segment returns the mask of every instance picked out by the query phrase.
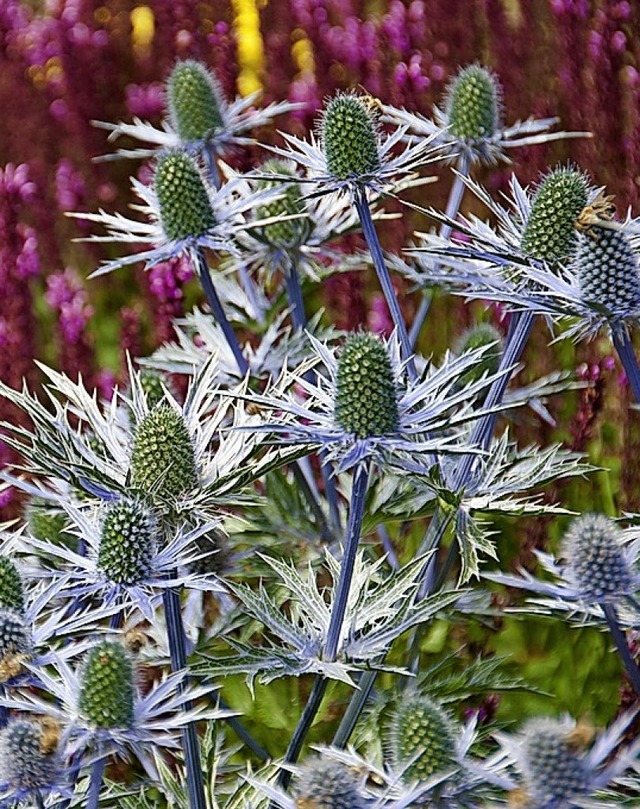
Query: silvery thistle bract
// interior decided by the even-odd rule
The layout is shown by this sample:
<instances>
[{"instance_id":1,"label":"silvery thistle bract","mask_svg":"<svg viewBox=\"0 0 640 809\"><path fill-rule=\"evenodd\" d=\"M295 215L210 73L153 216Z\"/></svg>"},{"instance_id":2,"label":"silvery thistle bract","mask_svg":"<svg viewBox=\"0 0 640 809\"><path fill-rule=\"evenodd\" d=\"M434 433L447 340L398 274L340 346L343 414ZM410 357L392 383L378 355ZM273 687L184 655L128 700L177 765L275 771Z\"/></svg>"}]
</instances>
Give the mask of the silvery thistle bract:
<instances>
[{"instance_id":1,"label":"silvery thistle bract","mask_svg":"<svg viewBox=\"0 0 640 809\"><path fill-rule=\"evenodd\" d=\"M140 262L148 269L156 264L185 255L193 261L197 251L204 249L234 252L234 238L237 228L243 228L242 215L261 202L266 202L279 195L278 189L267 189L255 193L253 199L238 194L236 185L232 180L216 191L205 181L195 160L182 151L176 150L160 154L156 161L153 183L147 186L132 177L133 190L143 203L134 207L146 217L147 221L133 220L118 214L111 214L101 211L97 214L73 213L67 215L99 224L106 228L108 235L87 237L86 241L123 243L130 245L154 245L151 249L137 251L105 264L93 273L91 277L103 275L121 267Z\"/></svg>"},{"instance_id":2,"label":"silvery thistle bract","mask_svg":"<svg viewBox=\"0 0 640 809\"><path fill-rule=\"evenodd\" d=\"M488 386L495 376L484 376L477 380L461 384L465 374L477 363L486 351L486 346L455 358L447 355L440 366L429 364L421 380L409 381L405 376L405 363L401 362L399 345L395 335L387 341L366 333L350 335L342 349L333 349L309 335L316 356L314 363L323 365L312 382L306 373L314 366L310 363L293 372L286 373L263 395L254 395L250 399L262 407L277 411L259 429L275 432L285 444L299 444L326 449L326 458L338 461L338 471L345 471L370 458L384 466L391 457L400 468L403 456L413 454L428 455L437 452L464 453L474 451L457 443L457 428L483 414L472 406L475 394ZM288 392L294 385L307 397L303 399L295 392ZM375 414L372 409L375 400L377 409Z\"/></svg>"},{"instance_id":3,"label":"silvery thistle bract","mask_svg":"<svg viewBox=\"0 0 640 809\"><path fill-rule=\"evenodd\" d=\"M58 478L99 499L113 502L137 494L159 512L172 514L190 522L218 520L220 506L241 501L243 487L288 458L293 450L264 448L264 433L243 429L260 423L259 417L248 415L239 399L236 404L216 386L216 359L215 355L192 378L183 404L179 404L167 389L164 402L150 409L138 372L130 371L130 395L126 398L116 391L103 405L84 386L51 369L42 368L49 381L50 409L26 390L20 392L3 385L0 390L32 419L33 430L6 422L6 441L27 461L23 468L33 476ZM180 454L173 452L158 436L179 440ZM127 419L122 416L123 405L127 410ZM152 450L155 445L162 458Z\"/></svg>"},{"instance_id":4,"label":"silvery thistle bract","mask_svg":"<svg viewBox=\"0 0 640 809\"><path fill-rule=\"evenodd\" d=\"M262 109L252 108L261 93L257 92L244 97L237 97L231 104L226 101L213 74L203 65L193 60L184 60L176 63L168 79L166 91L169 116L163 123L162 130L135 117L131 125L123 122L116 124L95 121L95 125L110 131L109 141L124 135L150 144L154 148L119 149L115 154L102 157L103 161L120 157L137 158L153 156L160 150L182 147L195 154L211 148L221 153L234 146L253 144L253 139L246 134L252 129L270 124L275 116L297 109L298 104L287 102L273 103Z\"/></svg>"},{"instance_id":5,"label":"silvery thistle bract","mask_svg":"<svg viewBox=\"0 0 640 809\"><path fill-rule=\"evenodd\" d=\"M382 134L379 127L376 103L371 97L350 92L337 94L328 100L318 123L318 135L311 134L309 142L283 132L287 148L269 147L274 154L303 166L307 174L299 179L314 191L304 191L306 197L345 193L352 197L357 193L366 192L373 198L381 194L391 193L409 185L423 183L413 175L419 168L439 159L441 151L431 146L431 138L421 138L403 145L407 131L407 126L397 127L391 135ZM273 175L286 182L292 182L291 175ZM393 156L398 147L400 152Z\"/></svg>"},{"instance_id":6,"label":"silvery thistle bract","mask_svg":"<svg viewBox=\"0 0 640 809\"><path fill-rule=\"evenodd\" d=\"M635 597L640 589L640 574L638 568L640 541L637 527L621 528L611 518L598 514L585 514L574 520L564 537L560 559L536 550L536 556L545 571L553 575L554 581L542 580L523 570L517 575L498 573L483 574L484 578L511 587L516 587L541 596L527 601L526 611L545 614L558 611L578 620L603 623L606 605L617 607L621 623L632 627L637 624L640 607Z\"/></svg>"},{"instance_id":7,"label":"silvery thistle bract","mask_svg":"<svg viewBox=\"0 0 640 809\"><path fill-rule=\"evenodd\" d=\"M416 598L427 556L420 557L394 574L383 575L384 558L372 563L361 550L356 557L345 617L340 629L336 661L325 660L323 655L340 573L340 562L327 552L324 561L332 581L328 596L311 564L303 575L291 564L267 556L262 559L276 575L280 594L274 598L261 586L258 591L245 584L226 583L241 603L244 615L263 624L267 635L273 639L268 646L254 646L235 640L227 639L237 653L233 656L219 657L204 655L206 659L194 667L197 672L210 676L221 676L243 673L250 685L256 676L265 683L281 677L315 673L353 685L352 672L372 666L384 670L405 671L393 666L385 666L380 660L396 638L418 624L428 621L438 612L459 599L463 592L458 590L444 591L420 600Z\"/></svg>"},{"instance_id":8,"label":"silvery thistle bract","mask_svg":"<svg viewBox=\"0 0 640 809\"><path fill-rule=\"evenodd\" d=\"M554 118L536 119L532 117L509 126L504 126L503 115L502 89L496 76L487 68L474 64L461 69L451 81L446 91L443 108L435 106L432 119L401 109L383 106L384 117L397 125L404 126L412 135L434 139L434 143L443 146L449 162L462 155L469 164L496 165L500 162L511 163L507 151L514 148L533 145L571 137L590 137L590 132L548 132L560 119Z\"/></svg>"},{"instance_id":9,"label":"silvery thistle bract","mask_svg":"<svg viewBox=\"0 0 640 809\"><path fill-rule=\"evenodd\" d=\"M211 694L212 686L184 686L185 671L169 675L143 693L136 681L133 659L119 640L103 640L93 643L75 670L65 660L57 659L51 669L39 673L39 691L18 689L9 696L0 696L0 705L12 709L55 719L62 727L61 740L69 756L87 757L92 761L112 755L124 756L133 753L152 779L158 777L152 752L153 747L179 748L179 730L185 725L200 718L216 719L226 716L227 712L196 705L185 711L185 704Z\"/></svg>"},{"instance_id":10,"label":"silvery thistle bract","mask_svg":"<svg viewBox=\"0 0 640 809\"><path fill-rule=\"evenodd\" d=\"M632 711L621 715L606 729L597 735L591 728L577 723L569 717L557 718L537 718L529 720L519 733L510 734L500 733L494 735L518 772L518 777L504 776L499 780L499 785L510 792L514 803L533 809L605 809L617 804L600 798L599 794L609 787L622 800L624 793L620 788L620 779L626 771L637 766L640 739L621 747L626 732L636 713Z\"/></svg>"}]
</instances>

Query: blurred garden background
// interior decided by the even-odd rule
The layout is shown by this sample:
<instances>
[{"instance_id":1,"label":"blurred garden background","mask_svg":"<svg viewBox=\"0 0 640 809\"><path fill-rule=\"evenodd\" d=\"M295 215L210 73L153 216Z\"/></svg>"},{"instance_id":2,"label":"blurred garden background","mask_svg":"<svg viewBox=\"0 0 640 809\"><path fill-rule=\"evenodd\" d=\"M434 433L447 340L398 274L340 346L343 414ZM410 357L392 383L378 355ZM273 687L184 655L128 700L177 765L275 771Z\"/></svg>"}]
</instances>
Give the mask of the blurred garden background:
<instances>
[{"instance_id":1,"label":"blurred garden background","mask_svg":"<svg viewBox=\"0 0 640 809\"><path fill-rule=\"evenodd\" d=\"M161 264L146 273L139 267L87 282L87 275L119 248L73 241L92 232L90 223L65 217L65 211L125 211L132 201L129 176L147 177L148 168L140 161L95 161L115 148L93 121L114 122L140 117L159 126L164 114L163 83L176 59L195 58L213 68L228 99L261 90L261 104L283 100L302 102L300 110L278 119L277 127L304 137L312 126L323 98L336 89L362 87L382 101L429 115L458 68L476 61L494 70L502 85L505 122L557 115L564 130L590 130L594 138L565 141L513 151L514 165L481 170L475 177L496 194L506 189L512 169L523 183L533 183L548 166L574 161L614 196L620 215L630 206L637 216L640 177L640 3L606 0L414 0L410 2L371 0L156 0L144 4L125 0L0 0L0 379L15 387L40 380L35 357L104 392L123 380L125 352L142 357L173 336L172 321L201 299L189 267L179 261ZM549 348L549 331L540 323L527 351L523 383L562 367L591 384L550 403L556 426L526 415L516 427L520 443L563 441L566 447L585 452L601 470L584 480L560 482L544 495L578 511L598 510L613 516L640 511L640 421L607 337L574 348L569 342ZM558 622L508 620L489 637L479 626L436 627L430 640L435 650L464 645L471 660L476 642L486 651L511 654L520 675L555 694L556 704L578 716L588 711L604 722L620 708L611 701L611 680L621 672L616 656L606 655L609 639L593 629L575 629ZM338 327L390 330L377 285L366 271L338 275L308 292ZM496 524L504 565L530 564L533 549L552 547L566 521L534 518ZM438 293L420 344L423 353L440 355L484 309ZM407 214L380 227L384 246L396 251L409 242L413 230L432 227L425 218ZM451 180L450 169L438 166L440 181L412 193L415 202L444 208ZM248 169L266 155L259 145L225 155L235 168ZM420 297L399 281L398 289L408 321ZM15 517L21 505L10 490L1 495L4 518ZM277 143L279 137L275 127L254 133L258 142ZM527 695L527 712L543 707L550 697ZM500 325L502 312L495 306L483 317ZM502 697L502 709L509 715L509 701L523 698L518 693ZM8 405L0 401L0 417L17 418ZM277 723L279 713L262 703L262 711ZM467 197L462 208L487 214ZM1 461L12 460L2 448Z\"/></svg>"}]
</instances>

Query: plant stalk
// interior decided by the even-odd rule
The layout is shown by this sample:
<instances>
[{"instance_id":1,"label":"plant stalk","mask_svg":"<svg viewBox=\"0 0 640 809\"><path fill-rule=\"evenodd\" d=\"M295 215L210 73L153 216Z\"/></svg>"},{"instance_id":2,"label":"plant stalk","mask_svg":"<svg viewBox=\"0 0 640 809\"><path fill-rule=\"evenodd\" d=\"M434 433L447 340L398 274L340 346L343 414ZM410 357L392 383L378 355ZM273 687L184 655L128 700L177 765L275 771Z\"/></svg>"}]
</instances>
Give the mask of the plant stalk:
<instances>
[{"instance_id":1,"label":"plant stalk","mask_svg":"<svg viewBox=\"0 0 640 809\"><path fill-rule=\"evenodd\" d=\"M612 328L612 337L614 346L622 364L626 374L636 402L640 403L640 368L633 348L628 330L625 324L618 324Z\"/></svg>"},{"instance_id":2,"label":"plant stalk","mask_svg":"<svg viewBox=\"0 0 640 809\"><path fill-rule=\"evenodd\" d=\"M608 626L616 647L624 665L628 677L632 685L637 696L640 697L640 671L629 649L625 635L621 628L619 623L615 606L609 603L603 603L602 607L605 617Z\"/></svg>"}]
</instances>

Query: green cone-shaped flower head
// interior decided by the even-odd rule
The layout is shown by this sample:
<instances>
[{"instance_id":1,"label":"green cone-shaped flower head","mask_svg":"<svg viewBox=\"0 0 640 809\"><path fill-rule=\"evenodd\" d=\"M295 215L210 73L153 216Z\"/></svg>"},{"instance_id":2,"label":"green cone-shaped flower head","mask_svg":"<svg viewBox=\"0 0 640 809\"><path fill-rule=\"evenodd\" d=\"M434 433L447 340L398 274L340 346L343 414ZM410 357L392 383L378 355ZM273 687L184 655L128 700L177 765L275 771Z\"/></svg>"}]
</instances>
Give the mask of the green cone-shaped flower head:
<instances>
[{"instance_id":1,"label":"green cone-shaped flower head","mask_svg":"<svg viewBox=\"0 0 640 809\"><path fill-rule=\"evenodd\" d=\"M150 369L145 369L140 372L139 379L140 385L145 395L149 411L165 399L164 387L167 387L167 381L161 372Z\"/></svg>"},{"instance_id":2,"label":"green cone-shaped flower head","mask_svg":"<svg viewBox=\"0 0 640 809\"><path fill-rule=\"evenodd\" d=\"M403 779L408 782L428 780L434 774L456 766L456 746L454 724L442 707L429 697L414 697L402 701L392 720L390 735L392 751L396 767L403 770Z\"/></svg>"},{"instance_id":3,"label":"green cone-shaped flower head","mask_svg":"<svg viewBox=\"0 0 640 809\"><path fill-rule=\"evenodd\" d=\"M338 761L320 758L313 758L303 763L294 787L296 798L295 805L297 809L364 809L368 804L359 792L357 776L343 764Z\"/></svg>"},{"instance_id":4,"label":"green cone-shaped flower head","mask_svg":"<svg viewBox=\"0 0 640 809\"><path fill-rule=\"evenodd\" d=\"M28 656L32 648L31 634L21 614L11 609L0 608L0 684L18 675L22 670L22 661Z\"/></svg>"},{"instance_id":5,"label":"green cone-shaped flower head","mask_svg":"<svg viewBox=\"0 0 640 809\"><path fill-rule=\"evenodd\" d=\"M615 523L604 515L596 514L584 514L573 521L563 540L562 555L581 590L589 595L594 601L601 602L611 598L618 598L632 589L632 574L623 547L620 530Z\"/></svg>"},{"instance_id":6,"label":"green cone-shaped flower head","mask_svg":"<svg viewBox=\"0 0 640 809\"><path fill-rule=\"evenodd\" d=\"M391 361L386 347L380 339L371 334L351 334L343 347L338 359L336 395L334 409L335 420L342 429L360 439L384 435L391 435L397 431L399 423L398 396Z\"/></svg>"},{"instance_id":7,"label":"green cone-shaped flower head","mask_svg":"<svg viewBox=\"0 0 640 809\"><path fill-rule=\"evenodd\" d=\"M183 151L173 149L158 158L154 180L154 188L158 202L161 222L164 233L169 240L180 240L191 239L203 236L214 227L216 221L207 190L195 161Z\"/></svg>"},{"instance_id":8,"label":"green cone-shaped flower head","mask_svg":"<svg viewBox=\"0 0 640 809\"><path fill-rule=\"evenodd\" d=\"M148 575L152 553L152 531L146 511L138 503L122 501L110 506L102 525L98 555L98 566L109 580L117 584L126 585L134 585L140 583Z\"/></svg>"},{"instance_id":9,"label":"green cone-shaped flower head","mask_svg":"<svg viewBox=\"0 0 640 809\"><path fill-rule=\"evenodd\" d=\"M127 728L132 726L134 715L134 688L132 663L129 654L119 642L103 641L88 652L83 664L80 678L79 711L89 725L98 728Z\"/></svg>"},{"instance_id":10,"label":"green cone-shaped flower head","mask_svg":"<svg viewBox=\"0 0 640 809\"><path fill-rule=\"evenodd\" d=\"M374 173L381 167L378 150L378 139L375 116L366 98L352 94L338 94L328 101L322 117L321 138L328 170L333 177L340 180L355 178Z\"/></svg>"},{"instance_id":11,"label":"green cone-shaped flower head","mask_svg":"<svg viewBox=\"0 0 640 809\"><path fill-rule=\"evenodd\" d=\"M258 219L264 219L283 216L302 215L301 218L275 222L262 227L258 237L263 241L277 248L283 249L299 247L305 243L312 229L312 223L306 212L299 184L295 182L288 184L283 181L261 179L258 185L260 190L279 187L283 193L281 197L258 208L256 215ZM259 171L265 174L273 174L289 176L296 176L289 164L284 161L273 159L264 163Z\"/></svg>"},{"instance_id":12,"label":"green cone-shaped flower head","mask_svg":"<svg viewBox=\"0 0 640 809\"><path fill-rule=\"evenodd\" d=\"M223 119L220 110L220 91L214 79L204 65L194 60L187 60L176 63L170 75L167 85L167 99L171 123L183 143L208 138L223 127Z\"/></svg>"},{"instance_id":13,"label":"green cone-shaped flower head","mask_svg":"<svg viewBox=\"0 0 640 809\"><path fill-rule=\"evenodd\" d=\"M461 70L450 85L447 95L445 106L451 134L457 138L470 141L491 137L497 129L500 115L500 92L497 80L489 70L478 65L471 65Z\"/></svg>"},{"instance_id":14,"label":"green cone-shaped flower head","mask_svg":"<svg viewBox=\"0 0 640 809\"><path fill-rule=\"evenodd\" d=\"M638 258L624 232L616 229L594 226L580 238L575 260L583 298L587 301L598 304L614 312L636 314L640 308L640 270Z\"/></svg>"},{"instance_id":15,"label":"green cone-shaped flower head","mask_svg":"<svg viewBox=\"0 0 640 809\"><path fill-rule=\"evenodd\" d=\"M562 802L581 794L588 779L584 766L571 742L570 735L566 725L560 721L546 718L530 720L523 729L521 747L521 766L527 787L527 793L537 802L557 806L566 805Z\"/></svg>"},{"instance_id":16,"label":"green cone-shaped flower head","mask_svg":"<svg viewBox=\"0 0 640 809\"><path fill-rule=\"evenodd\" d=\"M569 167L555 169L542 179L534 196L530 214L524 229L521 246L525 254L552 264L566 261L573 255L577 242L576 220L588 202L587 182L583 174L575 169Z\"/></svg>"},{"instance_id":17,"label":"green cone-shaped flower head","mask_svg":"<svg viewBox=\"0 0 640 809\"><path fill-rule=\"evenodd\" d=\"M461 384L468 384L479 380L484 373L493 374L497 372L504 349L504 345L501 334L495 327L487 323L480 323L470 328L463 333L456 344L455 353L459 355L486 346L491 346L478 361L475 367L461 377Z\"/></svg>"},{"instance_id":18,"label":"green cone-shaped flower head","mask_svg":"<svg viewBox=\"0 0 640 809\"><path fill-rule=\"evenodd\" d=\"M0 556L0 608L5 608L20 613L24 612L25 601L23 584L19 573L15 565L12 560L5 556Z\"/></svg>"},{"instance_id":19,"label":"green cone-shaped flower head","mask_svg":"<svg viewBox=\"0 0 640 809\"><path fill-rule=\"evenodd\" d=\"M12 719L0 733L0 783L6 783L12 791L46 789L56 781L59 763L56 752L57 744L52 747L51 742L45 734L43 726L38 722L22 719Z\"/></svg>"},{"instance_id":20,"label":"green cone-shaped flower head","mask_svg":"<svg viewBox=\"0 0 640 809\"><path fill-rule=\"evenodd\" d=\"M160 404L153 409L138 425L135 431L131 461L131 483L147 494L161 499L177 497L196 486L197 482L196 464L193 444L183 417L179 412L167 404Z\"/></svg>"}]
</instances>

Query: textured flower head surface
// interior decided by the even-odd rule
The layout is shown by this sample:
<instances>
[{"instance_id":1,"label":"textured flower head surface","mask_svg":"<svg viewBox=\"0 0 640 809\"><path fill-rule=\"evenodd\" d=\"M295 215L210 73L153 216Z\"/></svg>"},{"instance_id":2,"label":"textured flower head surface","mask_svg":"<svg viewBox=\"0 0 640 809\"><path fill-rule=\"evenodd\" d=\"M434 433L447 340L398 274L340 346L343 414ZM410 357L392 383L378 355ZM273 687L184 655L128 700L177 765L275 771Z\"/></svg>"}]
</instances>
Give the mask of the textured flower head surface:
<instances>
[{"instance_id":1,"label":"textured flower head surface","mask_svg":"<svg viewBox=\"0 0 640 809\"><path fill-rule=\"evenodd\" d=\"M293 455L291 450L263 449L264 433L246 429L261 422L259 417L248 415L242 403L233 404L230 395L223 395L216 383L218 358L214 356L193 375L183 403L179 403L167 388L164 401L151 409L138 372L130 368L130 385L128 398L116 391L109 402L101 403L82 384L48 368L42 368L48 379L49 407L25 389L20 392L1 385L0 392L28 415L34 426L30 429L6 421L7 441L25 460L24 469L37 478L57 478L94 497L110 502L137 496L147 501L154 510L204 522L218 519L220 506L241 499L244 486Z\"/></svg>"},{"instance_id":2,"label":"textured flower head surface","mask_svg":"<svg viewBox=\"0 0 640 809\"><path fill-rule=\"evenodd\" d=\"M324 367L311 382L308 375L312 362L302 366L293 373L285 373L265 395L251 397L257 404L276 411L274 417L263 423L261 429L276 432L284 443L319 446L326 450L326 458L338 460L338 472L370 459L382 464L390 461L401 466L406 455L440 452L471 452L468 447L456 444L458 427L482 415L482 410L473 408L474 396L487 387L495 376L484 376L477 380L463 382L465 374L481 359L486 350L485 346L455 358L447 354L440 366L428 365L421 379L410 381L405 376L405 365L400 358L400 348L395 334L387 341L368 333L353 333L339 350L330 348L309 335L317 361ZM294 385L304 393L304 400L295 392L288 392Z\"/></svg>"},{"instance_id":3,"label":"textured flower head surface","mask_svg":"<svg viewBox=\"0 0 640 809\"><path fill-rule=\"evenodd\" d=\"M0 731L0 806L20 806L22 801L29 802L29 806L42 805L47 798L60 799L71 796L68 785L68 777L63 764L59 748L59 728L56 722L45 719L41 721L22 718L11 718Z\"/></svg>"},{"instance_id":4,"label":"textured flower head surface","mask_svg":"<svg viewBox=\"0 0 640 809\"><path fill-rule=\"evenodd\" d=\"M38 673L40 689L21 689L0 697L0 706L38 716L51 717L61 725L61 745L70 757L89 755L92 760L113 754L124 756L133 753L152 779L158 777L152 750L158 747L180 749L179 730L193 720L222 718L229 713L195 704L191 707L186 706L211 693L213 686L184 686L184 672L170 675L143 693L138 686L134 661L116 636L91 644L80 663L74 668L58 657L50 669Z\"/></svg>"},{"instance_id":5,"label":"textured flower head surface","mask_svg":"<svg viewBox=\"0 0 640 809\"><path fill-rule=\"evenodd\" d=\"M536 555L544 570L555 577L555 582L541 580L522 570L519 576L499 573L484 574L486 578L499 583L533 592L544 597L530 600L528 610L544 612L557 611L573 613L602 621L604 606L609 605L621 606L620 618L623 623L633 624L640 612L640 606L636 600L636 594L640 588L640 574L638 566L640 555L640 539L637 527L622 528L613 520L601 514L584 514L574 520L564 537L560 561L549 554L537 551ZM631 608L631 617L627 613L626 606Z\"/></svg>"},{"instance_id":6,"label":"textured flower head surface","mask_svg":"<svg viewBox=\"0 0 640 809\"><path fill-rule=\"evenodd\" d=\"M604 327L615 330L623 324L636 325L640 309L640 220L628 217L624 222L613 220L609 198L603 195L603 190L591 187L581 173L570 167L555 170L543 178L535 193L522 188L514 176L511 180L512 212L495 203L484 190L469 179L464 182L489 208L499 222L497 231L476 217L462 218L455 223L437 212L429 212L437 219L448 222L469 241L452 243L430 234L420 234L424 246L410 251L418 260L417 266L411 266L398 259L393 261L394 267L422 286L440 284L463 296L507 303L515 309L531 311L568 324L562 333L562 337L592 338Z\"/></svg>"},{"instance_id":7,"label":"textured flower head surface","mask_svg":"<svg viewBox=\"0 0 640 809\"><path fill-rule=\"evenodd\" d=\"M255 93L228 103L225 99L214 75L203 65L194 60L177 61L167 81L166 92L169 119L165 120L161 130L135 117L133 124L122 123L114 124L95 121L95 125L110 132L109 141L125 136L151 144L153 148L120 149L113 155L103 156L103 161L121 157L132 158L150 157L163 150L181 147L194 154L202 153L212 148L220 154L235 146L252 144L253 140L248 134L252 129L270 124L275 117L295 109L300 105L288 102L273 103L262 109L253 108L261 93Z\"/></svg>"},{"instance_id":8,"label":"textured flower head surface","mask_svg":"<svg viewBox=\"0 0 640 809\"><path fill-rule=\"evenodd\" d=\"M532 117L507 127L503 123L502 89L498 79L492 71L476 63L461 69L451 80L445 94L444 108L434 107L433 119L429 119L419 114L384 106L384 117L397 125L405 127L412 135L431 138L444 149L450 162L462 156L469 166L475 163L494 166L500 162L511 162L506 150L574 137L591 137L589 132L549 132L559 119L555 118L536 119Z\"/></svg>"},{"instance_id":9,"label":"textured flower head surface","mask_svg":"<svg viewBox=\"0 0 640 809\"><path fill-rule=\"evenodd\" d=\"M41 576L56 585L60 597L70 600L86 599L88 604L97 604L114 611L139 609L146 620L153 622L155 610L165 589L184 586L189 589L221 593L222 588L216 577L205 572L194 573L194 564L203 563L215 548L203 549L200 540L213 530L219 521L201 523L191 530L184 526L168 534L156 524L153 511L145 502L122 498L116 502L80 508L70 503L61 503L68 517L67 531L82 541L82 554L65 546L25 535L22 552L34 554L49 561Z\"/></svg>"},{"instance_id":10,"label":"textured flower head surface","mask_svg":"<svg viewBox=\"0 0 640 809\"><path fill-rule=\"evenodd\" d=\"M67 215L102 225L108 230L106 236L90 236L85 240L93 242L120 242L131 245L154 245L151 249L138 250L121 258L108 262L93 273L91 277L102 275L124 266L143 261L146 269L170 259L185 255L193 259L197 251L206 248L219 251L234 252L234 240L238 228L243 228L242 217L257 205L268 203L281 193L276 187L254 192L253 199L239 194L237 183L230 181L218 190L212 189L202 174L196 160L179 148L159 154L156 160L154 178L150 185L145 185L132 177L133 190L143 203L134 207L146 217L147 221L133 220L118 214L113 215L101 210L98 214L72 213Z\"/></svg>"},{"instance_id":11,"label":"textured flower head surface","mask_svg":"<svg viewBox=\"0 0 640 809\"><path fill-rule=\"evenodd\" d=\"M349 92L337 94L327 100L318 122L318 133L306 141L286 133L282 133L287 143L287 148L270 147L275 154L300 164L307 172L299 181L315 187L310 193L305 190L305 195L312 196L339 193L357 194L367 191L373 196L383 193L391 193L409 185L426 182L415 178L415 172L421 167L440 159L440 150L431 146L432 138L409 139L403 147L407 126L397 126L391 135L383 134L379 124L378 102L370 96ZM279 180L291 182L291 177L280 173Z\"/></svg>"},{"instance_id":12,"label":"textured flower head surface","mask_svg":"<svg viewBox=\"0 0 640 809\"><path fill-rule=\"evenodd\" d=\"M500 785L516 796L527 809L582 809L587 806L596 809L605 809L615 804L608 801L604 802L598 799L598 794L608 787L615 794L619 778L636 763L640 743L638 739L626 746L620 747L626 730L636 714L632 711L621 715L610 727L596 736L593 729L568 717L558 718L538 718L529 720L517 735L495 734L506 754L519 772L518 778L505 777ZM618 797L622 797L624 790L618 789ZM610 755L617 748L615 756Z\"/></svg>"},{"instance_id":13,"label":"textured flower head surface","mask_svg":"<svg viewBox=\"0 0 640 809\"><path fill-rule=\"evenodd\" d=\"M240 255L232 256L226 266L236 269L242 264L270 285L275 274L295 270L300 276L317 282L330 273L349 269L357 259L357 255L346 261L345 253L331 247L331 242L357 228L357 215L348 197L307 197L303 176L299 175L295 161L281 159L270 159L254 171L260 179L252 182L223 165L222 169L228 180L238 182L238 194L253 200L257 191L280 190L280 196L257 208L252 218L254 222L266 221L271 223L264 225L248 223L246 228L237 232L236 240L240 248ZM380 218L384 215L374 209L373 218Z\"/></svg>"},{"instance_id":14,"label":"textured flower head surface","mask_svg":"<svg viewBox=\"0 0 640 809\"><path fill-rule=\"evenodd\" d=\"M237 653L230 657L208 657L194 668L209 676L243 673L251 684L257 674L262 682L269 682L280 677L313 673L352 684L351 673L371 665L385 669L380 660L395 639L411 628L429 620L438 612L459 599L462 591L443 591L421 600L416 598L426 557L420 557L396 573L386 576L382 571L385 559L370 563L362 550L357 556L343 624L341 628L336 662L325 661L323 654L340 572L340 562L327 552L324 560L332 582L329 598L310 563L305 574L298 572L293 565L266 556L264 560L279 579L280 595L276 600L262 587L257 591L248 585L228 583L229 588L238 597L245 615L262 623L272 641L269 646L253 646L237 641L229 641Z\"/></svg>"}]
</instances>

